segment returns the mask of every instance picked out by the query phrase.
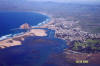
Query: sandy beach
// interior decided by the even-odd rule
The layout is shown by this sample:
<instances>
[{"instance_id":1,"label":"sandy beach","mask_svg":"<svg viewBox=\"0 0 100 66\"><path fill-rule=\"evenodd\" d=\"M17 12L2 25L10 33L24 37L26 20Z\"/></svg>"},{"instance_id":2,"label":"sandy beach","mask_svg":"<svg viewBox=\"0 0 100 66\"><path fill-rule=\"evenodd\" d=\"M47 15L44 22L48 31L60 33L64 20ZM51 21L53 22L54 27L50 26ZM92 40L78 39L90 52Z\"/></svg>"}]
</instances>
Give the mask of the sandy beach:
<instances>
[{"instance_id":1,"label":"sandy beach","mask_svg":"<svg viewBox=\"0 0 100 66\"><path fill-rule=\"evenodd\" d=\"M55 22L55 18L52 17L54 16L50 14L45 12L37 12L35 13L40 13L40 14L48 16L50 19L50 21L45 24L43 24L42 26L34 27L34 26L31 28L48 28L48 25L50 25Z\"/></svg>"},{"instance_id":2,"label":"sandy beach","mask_svg":"<svg viewBox=\"0 0 100 66\"><path fill-rule=\"evenodd\" d=\"M21 41L24 41L25 38L31 36L47 36L46 31L42 29L31 29L30 31L25 33L21 35L15 36L11 38L0 41L0 48L4 48L14 46L21 45L22 44Z\"/></svg>"},{"instance_id":3,"label":"sandy beach","mask_svg":"<svg viewBox=\"0 0 100 66\"><path fill-rule=\"evenodd\" d=\"M52 17L53 16L47 13L41 12L36 12L44 15L48 15L50 19L50 21L45 24L41 25L43 26L36 27L32 27L32 29L30 31L20 35L15 36L11 38L10 38L0 41L0 48L4 48L14 46L21 45L22 44L21 41L24 41L25 38L31 36L47 36L46 30L42 29L38 29L41 28L48 28L48 25L52 24L53 22L54 24L55 19ZM39 28L37 29L34 28Z\"/></svg>"}]
</instances>

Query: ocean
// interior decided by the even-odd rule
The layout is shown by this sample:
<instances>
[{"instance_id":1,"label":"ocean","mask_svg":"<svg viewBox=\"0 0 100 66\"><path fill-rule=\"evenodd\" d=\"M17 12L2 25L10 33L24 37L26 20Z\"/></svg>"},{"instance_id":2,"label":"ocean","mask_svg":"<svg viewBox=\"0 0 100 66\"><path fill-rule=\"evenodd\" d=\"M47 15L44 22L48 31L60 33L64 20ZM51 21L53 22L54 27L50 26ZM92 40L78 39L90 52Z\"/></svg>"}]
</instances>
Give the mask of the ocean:
<instances>
[{"instance_id":1,"label":"ocean","mask_svg":"<svg viewBox=\"0 0 100 66\"><path fill-rule=\"evenodd\" d=\"M27 23L31 25L32 26L38 26L48 21L49 20L46 20L50 18L48 16L37 13L29 12L0 12L0 40L5 39L7 37L12 36L10 35L18 33L18 31L14 29L21 27L19 26L25 23ZM20 30L19 31L20 33Z\"/></svg>"},{"instance_id":2,"label":"ocean","mask_svg":"<svg viewBox=\"0 0 100 66\"><path fill-rule=\"evenodd\" d=\"M51 63L51 65L47 60L52 61L51 56L54 56L55 53L56 55L62 53L67 46L65 41L57 38L55 36L55 31L47 28L44 28L44 30L46 30L48 35L43 37L35 36L27 37L23 42L22 40L22 44L17 46L8 47L4 49L0 49L0 66L58 66L56 65ZM0 24L1 22L0 31L0 35L4 37L1 37L1 41L4 38L6 38L10 36L12 36L12 32L13 33L14 33L13 35L16 35L16 33L20 32L20 30L16 30L16 28L17 28L22 24L26 22L31 25L34 26L40 26L45 23L49 21L46 19L51 19L47 16L36 13L22 12L0 12ZM53 62L55 63L58 61Z\"/></svg>"},{"instance_id":3,"label":"ocean","mask_svg":"<svg viewBox=\"0 0 100 66\"><path fill-rule=\"evenodd\" d=\"M44 28L44 30L46 30L48 35L43 37L35 36L33 36L25 38L24 42L23 40L22 43L23 44L16 46L8 47L4 49L0 49L0 66L58 66L54 64L55 63L59 61L61 60L54 61L54 63L53 64L48 62L48 60L51 61L54 59L51 59L51 56L54 56L55 53L56 55L62 53L67 46L65 41L54 37L55 35L55 31L53 30L47 29L49 28Z\"/></svg>"}]
</instances>

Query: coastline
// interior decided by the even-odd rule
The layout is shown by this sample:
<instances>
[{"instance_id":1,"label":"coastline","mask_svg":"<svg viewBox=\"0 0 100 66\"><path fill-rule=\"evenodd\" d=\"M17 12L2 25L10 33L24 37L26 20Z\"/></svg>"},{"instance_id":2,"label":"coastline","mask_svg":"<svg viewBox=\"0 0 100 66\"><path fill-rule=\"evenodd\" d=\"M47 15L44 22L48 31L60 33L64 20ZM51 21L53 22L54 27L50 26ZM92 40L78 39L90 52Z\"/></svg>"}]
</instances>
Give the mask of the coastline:
<instances>
[{"instance_id":1,"label":"coastline","mask_svg":"<svg viewBox=\"0 0 100 66\"><path fill-rule=\"evenodd\" d=\"M20 45L23 44L20 42L24 41L25 38L31 36L47 36L47 34L45 30L41 29L31 29L30 31L23 34L12 37L4 40L0 41L0 48L2 49L8 47Z\"/></svg>"},{"instance_id":2,"label":"coastline","mask_svg":"<svg viewBox=\"0 0 100 66\"><path fill-rule=\"evenodd\" d=\"M48 13L44 13L44 12L36 12L36 13L39 13L44 15L48 15L50 19L50 21L46 22L46 24L43 24L41 26L37 26L38 27L32 26L33 29L32 31L27 32L25 34L19 35L18 36L14 36L14 37L5 40L6 40L0 41L0 47L1 49L6 48L6 47L17 46L17 45L21 45L21 41L24 41L24 40L26 37L29 37L29 36L42 36L43 37L43 36L47 36L46 30L43 29L40 29L40 28L49 28L49 29L55 30L56 34L59 33L63 34L65 31L67 35L67 33L70 35L71 34L71 35L74 35L74 33L73 33L74 31L73 31L73 28L71 28L70 30L69 29L67 29L67 32L66 29L64 29L62 30L62 28L61 27L59 27L59 22L61 26L61 23L60 22L62 22L63 23L62 25L65 27L66 24L67 26L73 26L74 24L77 24L78 22L74 22L73 21L71 22L71 21L66 21L65 19L62 18L57 18L56 19L52 17L53 16L48 14ZM99 58L100 54L96 54L95 52L94 54L91 53L91 54L88 54L89 53L85 54L85 57L83 56L84 55L84 53L78 53L78 52L71 51L68 49L64 51L64 53L62 55L60 55L61 56L57 55L57 56L59 56L59 57L64 57L65 60L72 63L75 63L77 60L89 60L89 63L94 62L93 60L95 60L97 55ZM79 27L74 28L78 31L80 31L75 33L79 33L80 32L80 33L87 34L86 32L81 31L81 29ZM74 39L80 39L80 37L78 38L78 37L72 36L72 37L70 37L70 40L74 40ZM56 35L56 37L65 40L65 38L61 38L61 37L59 37ZM58 23L58 28L57 25L56 26L53 23L55 23L55 22ZM92 60L91 59L93 57L95 59ZM38 28L38 29L35 29L35 28ZM95 64L97 61L95 61ZM63 24L65 24L64 26ZM82 38L81 40L83 40ZM59 28L61 28L59 29ZM74 39L73 38L74 37ZM65 55L63 56L63 55ZM98 60L99 61L99 59ZM35 30L34 30L35 29ZM94 56L94 57L93 56ZM55 57L56 58L56 57ZM89 59L90 59L90 60ZM90 60L91 60L91 61Z\"/></svg>"},{"instance_id":3,"label":"coastline","mask_svg":"<svg viewBox=\"0 0 100 66\"><path fill-rule=\"evenodd\" d=\"M34 26L31 28L48 28L48 25L52 24L53 22L54 24L54 18L52 17L53 16L45 12L35 12L46 16L49 18L47 21L45 19L46 22L45 23L41 22L43 24L41 25L37 25L37 27L34 27Z\"/></svg>"},{"instance_id":4,"label":"coastline","mask_svg":"<svg viewBox=\"0 0 100 66\"><path fill-rule=\"evenodd\" d=\"M13 37L8 36L10 37L5 37L5 39L1 40L0 41L0 48L2 49L8 47L14 46L21 45L21 42L24 41L25 38L31 36L47 36L46 30L42 29L39 29L40 28L48 28L45 26L49 24L53 22L52 21L50 17L48 15L48 19L47 19L44 21L40 23L36 26L32 26L32 28L29 32L21 33L23 34L18 34L14 36L10 35ZM35 12L46 16L47 16L47 15L43 13ZM34 28L39 28L37 29ZM39 24L40 24L40 25L39 26Z\"/></svg>"},{"instance_id":5,"label":"coastline","mask_svg":"<svg viewBox=\"0 0 100 66\"><path fill-rule=\"evenodd\" d=\"M47 28L53 30L55 30L55 37L63 40L67 41L66 45L70 46L70 44L72 41L76 41L81 40L79 41L84 41L89 38L84 36L88 36L87 35L91 38L100 38L100 36L98 33L97 35L90 33L87 32L82 30L80 24L79 26L79 21L68 21L66 17L66 19L62 17L58 18L52 17L52 15L47 14L49 13L40 12L38 13L43 13L44 15L48 15L51 19L51 21L49 23L45 24L42 26L39 27L42 28ZM77 65L76 61L82 61L87 60L88 61L87 65L88 64L94 63L99 64L100 58L97 58L97 56L100 57L100 53L84 53L72 50L70 52L70 49L65 49L65 50L62 54L61 56L57 55L60 57L61 57L65 58L62 60L66 60L66 62L72 63L76 63ZM79 34L79 36L75 35L78 34ZM94 60L99 59L96 61Z\"/></svg>"}]
</instances>

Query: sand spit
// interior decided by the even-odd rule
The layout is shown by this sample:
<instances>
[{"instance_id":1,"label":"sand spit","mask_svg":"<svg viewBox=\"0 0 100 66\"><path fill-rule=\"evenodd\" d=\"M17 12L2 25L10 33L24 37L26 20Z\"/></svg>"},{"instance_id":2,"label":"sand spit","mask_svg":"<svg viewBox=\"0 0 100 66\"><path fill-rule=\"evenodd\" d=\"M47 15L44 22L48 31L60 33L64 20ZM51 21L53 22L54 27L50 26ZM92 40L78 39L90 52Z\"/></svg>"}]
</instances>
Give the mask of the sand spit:
<instances>
[{"instance_id":1,"label":"sand spit","mask_svg":"<svg viewBox=\"0 0 100 66\"><path fill-rule=\"evenodd\" d=\"M46 31L42 29L33 29L29 32L32 33L34 33L35 36L47 36Z\"/></svg>"},{"instance_id":2,"label":"sand spit","mask_svg":"<svg viewBox=\"0 0 100 66\"><path fill-rule=\"evenodd\" d=\"M34 29L30 29L30 31L20 35L15 36L11 38L0 41L0 48L4 48L14 46L23 44L20 42L24 41L25 38L31 36L42 36L40 37L45 36L47 36L46 30L42 29L39 29L40 28L48 28L48 25L52 24L52 22L53 24L55 20L53 19L52 15L51 15L47 13L39 12L40 13L44 15L49 15L50 19L51 19L48 23L41 25L43 26L35 27L31 27ZM38 28L38 29L37 29L37 28Z\"/></svg>"},{"instance_id":3,"label":"sand spit","mask_svg":"<svg viewBox=\"0 0 100 66\"><path fill-rule=\"evenodd\" d=\"M12 39L8 39L6 40L0 41L0 48L10 47L11 46L21 45L21 43L22 42L18 41Z\"/></svg>"},{"instance_id":4,"label":"sand spit","mask_svg":"<svg viewBox=\"0 0 100 66\"><path fill-rule=\"evenodd\" d=\"M31 36L47 36L46 31L42 29L31 29L30 31L25 33L21 35L15 36L11 38L4 40L0 41L0 48L2 49L8 47L20 45L23 44L20 42L24 41L25 38Z\"/></svg>"}]
</instances>

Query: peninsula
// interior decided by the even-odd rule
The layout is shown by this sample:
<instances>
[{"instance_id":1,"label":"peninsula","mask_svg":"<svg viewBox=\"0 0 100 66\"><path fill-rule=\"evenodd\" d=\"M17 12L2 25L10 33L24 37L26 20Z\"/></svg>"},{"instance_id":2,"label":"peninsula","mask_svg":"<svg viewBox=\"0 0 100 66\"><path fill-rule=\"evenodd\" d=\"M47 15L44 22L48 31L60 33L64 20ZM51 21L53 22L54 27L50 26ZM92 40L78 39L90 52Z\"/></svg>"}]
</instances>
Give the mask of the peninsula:
<instances>
[{"instance_id":1,"label":"peninsula","mask_svg":"<svg viewBox=\"0 0 100 66\"><path fill-rule=\"evenodd\" d=\"M15 11L13 10L21 11L26 12L24 11L31 12L29 11L33 12L33 11L41 14L46 15L49 17L50 17L50 21L48 23L41 25L43 26L35 27L33 26L31 27L27 24L26 23L20 26L21 29L28 29L29 31L23 34L9 38L5 40L0 41L0 45L1 49L4 48L19 45L21 45L21 42L24 41L25 38L31 36L47 36L46 30L43 29L46 28L56 31L55 32L55 37L61 39L65 41L68 48L66 48L60 53L55 53L52 55L50 55L50 58L48 58L47 64L54 64L58 66L67 66L67 62L77 64L77 66L81 66L78 64L84 64L83 61L84 61L88 62L86 64L100 64L99 62L100 60L100 14L100 4L85 4L67 3L58 3L47 1L49 2L25 2L25 4L22 4L23 6L16 5L12 7L12 4L3 8L1 6L1 9ZM92 65L88 65L90 66ZM97 65L93 65L95 66Z\"/></svg>"},{"instance_id":2,"label":"peninsula","mask_svg":"<svg viewBox=\"0 0 100 66\"><path fill-rule=\"evenodd\" d=\"M87 32L81 29L81 26L79 25L79 21L70 21L64 18L60 17L58 18L54 17L54 15L46 13L48 12L43 13L45 12L38 12L44 15L48 15L51 19L50 22L47 23L42 25L43 26L36 27L32 27L28 25L30 24L26 23L20 26L20 29L28 29L29 31L23 34L16 36L13 37L5 40L0 41L0 48L4 48L18 45L21 45L21 42L24 41L25 38L31 36L47 36L46 30L42 29L43 28L47 28L53 30L55 30L55 37L61 39L65 40L67 42L66 44L70 47L66 49L65 48L64 54L63 52L62 56L65 55L64 59L65 58L68 59L67 62L70 60L70 62L74 62L75 64L76 60L87 60L87 58L91 57L88 60L90 63L94 62L98 63L97 61L93 61L98 58L96 57L99 56L100 56L100 54L98 53L95 54L94 52L98 52L99 48L97 51L97 47L99 46L94 47L96 48L92 50L92 49L96 43L98 45L97 43L100 43L99 41L100 39L100 33L97 33L95 34ZM89 46L88 43L88 42L92 44L93 43L94 45L92 46ZM88 46L89 47L91 48L91 50L88 50ZM96 41L95 42L95 43L92 42ZM94 54L89 54L92 53ZM93 59L92 58L93 56Z\"/></svg>"}]
</instances>

